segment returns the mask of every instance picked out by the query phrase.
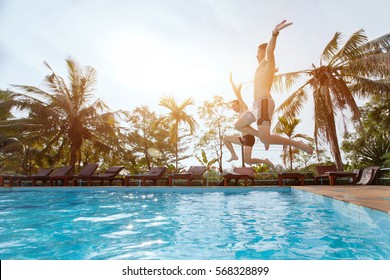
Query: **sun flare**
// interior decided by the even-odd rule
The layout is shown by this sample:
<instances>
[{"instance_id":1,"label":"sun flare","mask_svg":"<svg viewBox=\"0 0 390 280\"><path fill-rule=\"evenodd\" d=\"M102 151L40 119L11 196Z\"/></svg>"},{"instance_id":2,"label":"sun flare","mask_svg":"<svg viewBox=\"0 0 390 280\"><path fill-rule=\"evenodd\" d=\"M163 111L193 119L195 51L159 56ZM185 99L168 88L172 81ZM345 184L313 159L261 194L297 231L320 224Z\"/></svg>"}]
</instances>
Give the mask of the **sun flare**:
<instances>
[{"instance_id":1,"label":"sun flare","mask_svg":"<svg viewBox=\"0 0 390 280\"><path fill-rule=\"evenodd\" d=\"M132 88L145 90L168 91L182 90L191 87L203 86L208 83L212 82L212 74L210 69L201 62L207 62L207 59L193 55L193 50L173 46L146 35L135 35L131 36L123 36L113 40L113 44L109 56L111 63L113 64L114 74L118 81Z\"/></svg>"}]
</instances>

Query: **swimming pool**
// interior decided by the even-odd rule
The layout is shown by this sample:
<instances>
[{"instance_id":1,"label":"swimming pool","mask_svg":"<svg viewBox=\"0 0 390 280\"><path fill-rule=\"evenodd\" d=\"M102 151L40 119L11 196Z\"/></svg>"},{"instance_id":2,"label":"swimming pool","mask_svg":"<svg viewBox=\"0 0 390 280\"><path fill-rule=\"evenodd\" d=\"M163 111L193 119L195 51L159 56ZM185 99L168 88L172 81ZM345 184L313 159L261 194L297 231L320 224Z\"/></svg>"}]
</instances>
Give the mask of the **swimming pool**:
<instances>
[{"instance_id":1,"label":"swimming pool","mask_svg":"<svg viewBox=\"0 0 390 280\"><path fill-rule=\"evenodd\" d=\"M375 219L370 222L345 214L345 209L341 209L330 199L286 187L286 188L142 188L17 188L0 190L0 259L149 259L178 260L193 259L199 260L216 259L273 259L390 259L390 232L388 227L390 219L388 214L375 211Z\"/></svg>"}]
</instances>

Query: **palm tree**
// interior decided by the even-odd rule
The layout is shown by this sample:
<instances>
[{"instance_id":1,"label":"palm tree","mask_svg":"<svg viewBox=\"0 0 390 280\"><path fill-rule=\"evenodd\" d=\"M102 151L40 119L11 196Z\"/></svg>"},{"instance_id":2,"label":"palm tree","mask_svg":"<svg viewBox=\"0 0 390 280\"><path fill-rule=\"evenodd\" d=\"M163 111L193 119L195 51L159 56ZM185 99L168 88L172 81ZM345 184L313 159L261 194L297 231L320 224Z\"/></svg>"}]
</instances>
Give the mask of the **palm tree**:
<instances>
[{"instance_id":1,"label":"palm tree","mask_svg":"<svg viewBox=\"0 0 390 280\"><path fill-rule=\"evenodd\" d=\"M174 145L175 155L175 165L176 171L178 171L179 153L179 146L180 142L179 131L179 127L181 123L187 125L190 131L190 134L193 134L195 130L198 125L195 119L191 116L186 113L186 108L190 105L194 105L194 101L193 98L187 98L182 104L178 105L176 101L172 95L170 96L165 96L161 98L159 105L164 107L171 111L169 114L161 119L161 121L171 124L170 131L170 140L172 145Z\"/></svg>"},{"instance_id":2,"label":"palm tree","mask_svg":"<svg viewBox=\"0 0 390 280\"><path fill-rule=\"evenodd\" d=\"M2 91L1 89L0 94L0 121L3 121L12 118L13 116L11 112L12 107L9 103L13 98L12 92L8 91ZM4 132L4 127L0 132L0 152L4 152L9 151L10 148L12 151L15 144L20 142L15 138L11 137L7 137L5 133Z\"/></svg>"},{"instance_id":3,"label":"palm tree","mask_svg":"<svg viewBox=\"0 0 390 280\"><path fill-rule=\"evenodd\" d=\"M126 137L126 144L130 149L134 155L134 162L128 168L135 173L141 173L147 171L154 165L166 165L170 158L172 160L173 149L168 140L169 136L169 124L161 123L158 125L154 125L158 120L158 115L154 112L150 111L147 106L142 106L134 109L127 119L127 121L130 125L130 128Z\"/></svg>"},{"instance_id":4,"label":"palm tree","mask_svg":"<svg viewBox=\"0 0 390 280\"><path fill-rule=\"evenodd\" d=\"M56 152L55 157L60 158L67 154L66 158L70 158L70 165L80 164L82 159L82 148L85 140L94 148L95 152L106 152L110 150L111 141L118 131L114 112L110 112L106 104L99 100L91 101L96 79L96 72L94 68L87 66L82 68L71 58L66 60L68 70L69 84L65 83L64 79L56 74L45 61L45 65L53 72L45 78L50 90L46 91L33 86L13 85L26 93L19 93L13 92L12 106L28 111L28 117L6 121L0 125L12 127L16 131L25 131L22 136L32 142L42 142L42 155L51 152Z\"/></svg>"},{"instance_id":5,"label":"palm tree","mask_svg":"<svg viewBox=\"0 0 390 280\"><path fill-rule=\"evenodd\" d=\"M319 141L328 143L338 169L342 169L342 164L335 122L336 115L340 113L345 123L346 119L345 110L351 111L352 120L358 123L360 118L359 110L354 97L367 97L373 94L388 94L390 90L389 80L390 64L390 33L368 43L363 30L359 30L352 35L343 46L339 48L341 33L337 32L324 49L318 67L313 64L311 69L283 74L275 77L275 85L277 90L289 89L300 78L305 76L309 78L278 107L277 112L283 112L283 116L289 119L294 119L303 107L308 98L308 87L311 88L314 102L314 132L315 142L318 150Z\"/></svg>"},{"instance_id":6,"label":"palm tree","mask_svg":"<svg viewBox=\"0 0 390 280\"><path fill-rule=\"evenodd\" d=\"M23 144L16 138L16 134L13 134L11 130L5 127L0 130L0 170L4 165L8 168L13 168L12 164L13 160L17 158L20 159L20 155L22 155L24 150ZM11 111L13 106L9 104L13 101L13 95L10 90L4 91L0 90L0 122L5 121L14 117ZM13 169L14 173L17 170ZM19 160L18 162L19 166L20 164Z\"/></svg>"},{"instance_id":7,"label":"palm tree","mask_svg":"<svg viewBox=\"0 0 390 280\"><path fill-rule=\"evenodd\" d=\"M13 117L14 117L11 112L12 106L10 103L11 100L12 102L13 96L13 95L11 91L7 90L6 91L0 90L0 121L9 119Z\"/></svg>"},{"instance_id":8,"label":"palm tree","mask_svg":"<svg viewBox=\"0 0 390 280\"><path fill-rule=\"evenodd\" d=\"M223 139L229 129L232 128L232 124L235 122L236 116L230 116L226 112L227 108L231 110L229 103L224 101L223 96L214 96L212 101L204 101L202 106L198 107L198 113L199 117L203 120L205 125L207 129L200 137L198 144L196 146L197 150L203 151L203 147L212 152L212 157L216 159L218 163L220 173L224 172L223 171L223 159L222 161L224 143Z\"/></svg>"},{"instance_id":9,"label":"palm tree","mask_svg":"<svg viewBox=\"0 0 390 280\"><path fill-rule=\"evenodd\" d=\"M284 117L280 117L278 118L279 122L276 125L273 130L273 132L280 135L280 134L284 134L290 139L304 139L309 141L313 141L313 139L307 135L298 133L296 135L294 132L295 128L296 130L297 125L301 123L300 119L293 118L295 119L290 120ZM292 170L292 163L294 154L299 153L299 149L293 148L293 147L289 145L285 145L284 147L283 145L283 162L286 166L287 158L289 158L290 170L291 172Z\"/></svg>"}]
</instances>

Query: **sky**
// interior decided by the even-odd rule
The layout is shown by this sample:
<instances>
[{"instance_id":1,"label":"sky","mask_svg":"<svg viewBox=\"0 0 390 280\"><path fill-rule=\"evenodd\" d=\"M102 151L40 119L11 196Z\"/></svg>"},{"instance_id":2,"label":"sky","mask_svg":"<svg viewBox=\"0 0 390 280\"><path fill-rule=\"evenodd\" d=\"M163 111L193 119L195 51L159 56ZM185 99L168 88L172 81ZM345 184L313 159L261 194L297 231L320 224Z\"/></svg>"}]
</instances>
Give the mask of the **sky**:
<instances>
[{"instance_id":1,"label":"sky","mask_svg":"<svg viewBox=\"0 0 390 280\"><path fill-rule=\"evenodd\" d=\"M257 65L256 54L258 44L269 41L273 27L284 19L294 24L280 32L275 53L277 66L280 73L311 68L312 63L318 65L320 54L336 32L341 32L346 40L355 31L364 29L369 41L390 32L390 1L386 0L238 0L63 0L0 0L0 89L10 88L12 84L45 87L44 77L51 72L42 64L45 60L59 76L67 77L65 59L71 57L80 64L94 67L99 75L95 96L105 101L112 110L132 110L139 106L146 105L152 110L160 114L169 113L166 109L158 105L160 98L166 95L173 95L179 104L189 97L194 97L196 104L188 112L197 117L196 109L205 101L211 101L214 95L222 95L227 101L235 98L229 83L229 73L232 72L234 81L244 83L242 92L244 100L250 105L253 101L251 82ZM303 121L297 128L297 132L313 135L312 106L309 100L301 117ZM254 150L254 156L268 158L275 163L280 163L281 146L273 146L266 153L258 140ZM293 92L273 93L276 107ZM197 164L195 159L188 164Z\"/></svg>"}]
</instances>

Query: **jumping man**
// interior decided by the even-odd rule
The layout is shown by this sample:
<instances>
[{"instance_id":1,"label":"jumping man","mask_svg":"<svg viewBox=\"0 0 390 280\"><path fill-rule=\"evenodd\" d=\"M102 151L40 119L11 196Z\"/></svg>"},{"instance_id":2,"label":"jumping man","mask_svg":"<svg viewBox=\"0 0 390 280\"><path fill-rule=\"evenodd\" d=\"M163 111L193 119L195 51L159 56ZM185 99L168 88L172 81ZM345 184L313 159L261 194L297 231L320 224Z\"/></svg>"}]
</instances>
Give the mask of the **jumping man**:
<instances>
[{"instance_id":1,"label":"jumping man","mask_svg":"<svg viewBox=\"0 0 390 280\"><path fill-rule=\"evenodd\" d=\"M253 114L251 119L248 119L248 123L242 123L237 129L243 132L258 136L264 144L267 150L270 144L287 145L293 146L310 154L313 154L313 149L308 145L300 141L296 141L276 135L272 135L270 132L271 120L275 108L275 104L270 92L275 72L275 61L274 52L276 44L276 41L280 31L289 26L293 23L288 23L284 20L276 26L272 32L272 37L268 43L261 44L258 48L257 59L259 64L255 73L254 82L254 101L252 111ZM258 130L251 127L249 123L256 121Z\"/></svg>"},{"instance_id":2,"label":"jumping man","mask_svg":"<svg viewBox=\"0 0 390 280\"><path fill-rule=\"evenodd\" d=\"M241 137L239 136L225 136L223 140L226 146L231 154L231 158L226 161L230 162L239 159L233 148L232 144L236 144L244 146L244 162L250 165L255 164L263 163L268 165L272 168L274 167L272 163L269 159L264 159L252 158L252 150L255 143L255 137L250 134L243 133ZM248 109L248 107L242 98L241 93L242 84L235 85L232 79L232 75L230 72L230 78L229 80L237 99L232 101L232 108L235 112L239 114L239 118L236 124L243 123L248 123L248 118L251 119L253 115ZM250 126L250 124L247 125Z\"/></svg>"}]
</instances>

